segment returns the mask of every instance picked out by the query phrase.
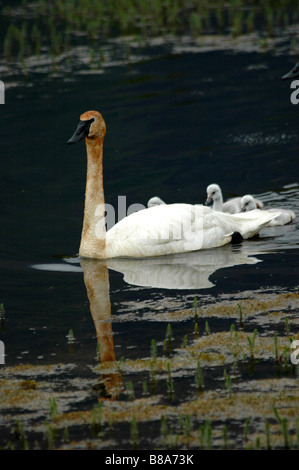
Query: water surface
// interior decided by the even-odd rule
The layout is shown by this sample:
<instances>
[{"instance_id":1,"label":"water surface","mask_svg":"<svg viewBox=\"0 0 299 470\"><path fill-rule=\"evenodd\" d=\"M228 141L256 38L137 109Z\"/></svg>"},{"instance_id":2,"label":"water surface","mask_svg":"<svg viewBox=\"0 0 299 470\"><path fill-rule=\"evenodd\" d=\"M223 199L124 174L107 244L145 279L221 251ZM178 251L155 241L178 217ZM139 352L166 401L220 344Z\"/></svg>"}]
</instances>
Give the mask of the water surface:
<instances>
[{"instance_id":1,"label":"water surface","mask_svg":"<svg viewBox=\"0 0 299 470\"><path fill-rule=\"evenodd\" d=\"M99 110L105 118L107 130L104 146L104 185L106 202L117 208L118 195L126 195L128 205L135 203L145 204L150 197L157 195L167 202L205 203L207 184L220 183L225 198L251 193L261 198L266 205L293 209L299 217L298 146L298 108L291 104L289 84L279 79L292 65L287 57L268 53L216 51L178 52L145 59L129 65L106 67L103 73L81 74L67 70L52 76L31 70L26 79L18 75L15 85L7 88L5 105L1 107L1 214L1 301L6 309L0 338L5 342L5 368L28 364L35 366L76 364L77 369L63 372L60 388L71 386L69 380L87 380L82 404L75 401L67 409L84 410L96 403L101 394L94 386L95 377L91 369L97 365L97 331L84 278L89 269L106 269L106 301L112 305L107 322L113 332L113 348L116 360L149 357L152 338L156 339L161 354L167 326L171 322L176 348L181 345L185 334L190 334L190 319L170 322L172 312L192 309L195 296L199 306L236 299L243 291L248 298L296 291L298 287L298 221L286 227L264 229L258 238L201 253L194 253L154 260L113 261L83 268L77 255L82 225L86 162L84 143L69 147L66 143L76 127L80 113L90 109ZM228 331L235 318L210 318L209 325L212 331ZM11 437L7 430L14 421L14 412L10 419L5 411L0 432L5 446ZM194 371L177 378L176 389L183 393L194 375ZM134 380L135 394L142 394L142 382L146 378L128 374L126 380ZM260 378L272 377L272 365L261 363ZM125 437L129 431L120 427L118 445L130 447ZM211 390L218 387L211 368L209 376ZM70 348L69 331L74 333L75 341ZM202 335L206 318L201 318L200 329ZM248 322L248 331L252 332L256 324ZM293 334L298 331L294 315ZM43 419L48 412L40 411ZM145 439L143 446L151 446ZM270 334L274 331L268 323ZM281 322L277 331L284 327Z\"/></svg>"}]
</instances>

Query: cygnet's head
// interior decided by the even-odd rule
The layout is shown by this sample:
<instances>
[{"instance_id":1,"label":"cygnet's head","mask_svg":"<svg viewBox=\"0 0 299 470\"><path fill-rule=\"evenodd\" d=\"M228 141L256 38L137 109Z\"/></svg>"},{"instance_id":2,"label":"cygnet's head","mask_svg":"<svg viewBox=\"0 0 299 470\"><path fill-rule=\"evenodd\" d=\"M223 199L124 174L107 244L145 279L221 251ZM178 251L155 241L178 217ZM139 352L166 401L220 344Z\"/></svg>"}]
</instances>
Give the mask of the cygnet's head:
<instances>
[{"instance_id":1,"label":"cygnet's head","mask_svg":"<svg viewBox=\"0 0 299 470\"><path fill-rule=\"evenodd\" d=\"M282 78L282 80L293 79L294 79L299 77L299 62L297 62L295 66L291 69L291 71L286 74L280 78Z\"/></svg>"},{"instance_id":2,"label":"cygnet's head","mask_svg":"<svg viewBox=\"0 0 299 470\"><path fill-rule=\"evenodd\" d=\"M216 184L210 184L207 188L207 197L205 203L207 205L211 203L220 199L221 199L222 195L220 187Z\"/></svg>"},{"instance_id":3,"label":"cygnet's head","mask_svg":"<svg viewBox=\"0 0 299 470\"><path fill-rule=\"evenodd\" d=\"M147 206L148 208L160 205L165 205L165 202L161 199L159 197L155 196L155 197L150 198L147 204Z\"/></svg>"},{"instance_id":4,"label":"cygnet's head","mask_svg":"<svg viewBox=\"0 0 299 470\"><path fill-rule=\"evenodd\" d=\"M78 125L72 137L68 140L68 144L72 144L80 141L84 138L91 139L98 139L96 138L104 139L106 131L106 125L104 120L101 114L97 111L87 111L80 116L80 120Z\"/></svg>"},{"instance_id":5,"label":"cygnet's head","mask_svg":"<svg viewBox=\"0 0 299 470\"><path fill-rule=\"evenodd\" d=\"M241 198L241 212L247 212L256 209L257 207L254 199L253 196L249 195L246 195Z\"/></svg>"}]
</instances>

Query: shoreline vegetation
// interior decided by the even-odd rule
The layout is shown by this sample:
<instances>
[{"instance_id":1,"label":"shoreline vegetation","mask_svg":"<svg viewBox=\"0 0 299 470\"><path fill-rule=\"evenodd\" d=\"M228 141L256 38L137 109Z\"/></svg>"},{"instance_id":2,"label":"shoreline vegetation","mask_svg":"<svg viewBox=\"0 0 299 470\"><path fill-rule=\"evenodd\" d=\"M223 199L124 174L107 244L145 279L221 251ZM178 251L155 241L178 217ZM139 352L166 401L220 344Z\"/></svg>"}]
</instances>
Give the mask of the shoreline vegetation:
<instances>
[{"instance_id":1,"label":"shoreline vegetation","mask_svg":"<svg viewBox=\"0 0 299 470\"><path fill-rule=\"evenodd\" d=\"M171 36L178 38L186 36L195 41L206 35L224 35L233 39L247 34L258 33L263 41L274 37L289 26L299 22L299 3L293 0L268 0L264 3L253 0L235 0L228 2L221 0L210 2L203 0L62 0L31 2L24 0L17 5L4 7L1 12L4 25L3 46L3 55L7 62L16 61L22 63L27 57L47 54L54 59L78 46L85 46L89 48L91 61L94 55L99 55L98 66L104 61L103 43L111 39L133 37L142 47L154 38ZM295 44L290 45L295 48Z\"/></svg>"}]
</instances>

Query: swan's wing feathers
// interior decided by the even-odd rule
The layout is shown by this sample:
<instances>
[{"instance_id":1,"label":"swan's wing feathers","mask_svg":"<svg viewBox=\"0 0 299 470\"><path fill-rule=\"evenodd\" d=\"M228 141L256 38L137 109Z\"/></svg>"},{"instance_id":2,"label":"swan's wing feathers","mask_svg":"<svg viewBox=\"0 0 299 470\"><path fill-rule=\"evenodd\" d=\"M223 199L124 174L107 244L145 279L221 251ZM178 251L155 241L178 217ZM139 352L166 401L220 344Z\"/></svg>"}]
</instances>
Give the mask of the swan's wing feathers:
<instances>
[{"instance_id":1,"label":"swan's wing feathers","mask_svg":"<svg viewBox=\"0 0 299 470\"><path fill-rule=\"evenodd\" d=\"M117 246L118 251L124 251L130 249L131 252L138 251L138 255L149 256L180 252L197 250L203 248L203 217L202 212L206 210L211 211L211 210L203 206L184 204L173 204L169 205L162 205L139 211L123 219L107 232L107 242ZM113 240L118 240L117 244L113 243Z\"/></svg>"},{"instance_id":2,"label":"swan's wing feathers","mask_svg":"<svg viewBox=\"0 0 299 470\"><path fill-rule=\"evenodd\" d=\"M136 212L123 219L107 232L106 241L106 249L109 257L126 256L136 257L157 256L168 254L185 252L221 246L231 241L232 234L237 231L244 238L248 238L254 235L277 215L264 211L258 210L233 215L225 213L216 212L205 206L185 204L172 204L170 205L161 205Z\"/></svg>"}]
</instances>

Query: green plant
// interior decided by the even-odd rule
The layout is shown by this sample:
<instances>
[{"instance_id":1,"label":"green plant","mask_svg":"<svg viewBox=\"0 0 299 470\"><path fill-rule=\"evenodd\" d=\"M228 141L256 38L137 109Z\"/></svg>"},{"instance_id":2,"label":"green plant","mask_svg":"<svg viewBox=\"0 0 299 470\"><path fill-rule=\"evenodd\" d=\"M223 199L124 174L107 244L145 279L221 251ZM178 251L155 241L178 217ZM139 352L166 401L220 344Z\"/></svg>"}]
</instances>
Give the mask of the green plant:
<instances>
[{"instance_id":1,"label":"green plant","mask_svg":"<svg viewBox=\"0 0 299 470\"><path fill-rule=\"evenodd\" d=\"M171 367L169 361L167 364L168 377L167 382L168 395L169 401L172 401L174 392L174 387L172 378L171 373Z\"/></svg>"},{"instance_id":2,"label":"green plant","mask_svg":"<svg viewBox=\"0 0 299 470\"><path fill-rule=\"evenodd\" d=\"M151 356L153 360L155 360L157 356L156 347L156 343L155 339L152 339L151 344Z\"/></svg>"},{"instance_id":3,"label":"green plant","mask_svg":"<svg viewBox=\"0 0 299 470\"><path fill-rule=\"evenodd\" d=\"M229 394L230 397L232 393L231 381L231 377L226 371L226 369L224 369L224 375L225 383L227 390Z\"/></svg>"},{"instance_id":4,"label":"green plant","mask_svg":"<svg viewBox=\"0 0 299 470\"><path fill-rule=\"evenodd\" d=\"M211 424L209 420L206 420L204 424L200 426L200 448L203 449L210 450L212 447L212 429Z\"/></svg>"},{"instance_id":5,"label":"green plant","mask_svg":"<svg viewBox=\"0 0 299 470\"><path fill-rule=\"evenodd\" d=\"M255 329L251 338L248 335L247 338L249 345L250 354L251 358L254 358L254 350L255 342L257 335L257 329Z\"/></svg>"},{"instance_id":6,"label":"green plant","mask_svg":"<svg viewBox=\"0 0 299 470\"><path fill-rule=\"evenodd\" d=\"M201 392L203 389L204 384L203 383L203 378L200 363L200 361L197 361L196 379L197 386L198 392Z\"/></svg>"},{"instance_id":7,"label":"green plant","mask_svg":"<svg viewBox=\"0 0 299 470\"><path fill-rule=\"evenodd\" d=\"M223 428L223 448L224 450L228 450L228 433L227 428L225 425Z\"/></svg>"},{"instance_id":8,"label":"green plant","mask_svg":"<svg viewBox=\"0 0 299 470\"><path fill-rule=\"evenodd\" d=\"M136 450L138 447L138 430L136 417L134 416L131 422L131 437L133 448L134 449Z\"/></svg>"},{"instance_id":9,"label":"green plant","mask_svg":"<svg viewBox=\"0 0 299 470\"><path fill-rule=\"evenodd\" d=\"M244 327L243 318L243 313L241 304L238 303L237 306L238 306L239 316L239 328L241 331Z\"/></svg>"},{"instance_id":10,"label":"green plant","mask_svg":"<svg viewBox=\"0 0 299 470\"><path fill-rule=\"evenodd\" d=\"M51 397L49 398L50 410L50 415L52 420L55 420L57 416L57 405L55 397Z\"/></svg>"},{"instance_id":11,"label":"green plant","mask_svg":"<svg viewBox=\"0 0 299 470\"><path fill-rule=\"evenodd\" d=\"M126 385L126 389L127 395L129 400L133 400L135 397L133 385L132 381L128 381Z\"/></svg>"},{"instance_id":12,"label":"green plant","mask_svg":"<svg viewBox=\"0 0 299 470\"><path fill-rule=\"evenodd\" d=\"M92 409L91 420L91 424L90 422L92 435L95 437L102 437L102 402L100 402Z\"/></svg>"}]
</instances>

